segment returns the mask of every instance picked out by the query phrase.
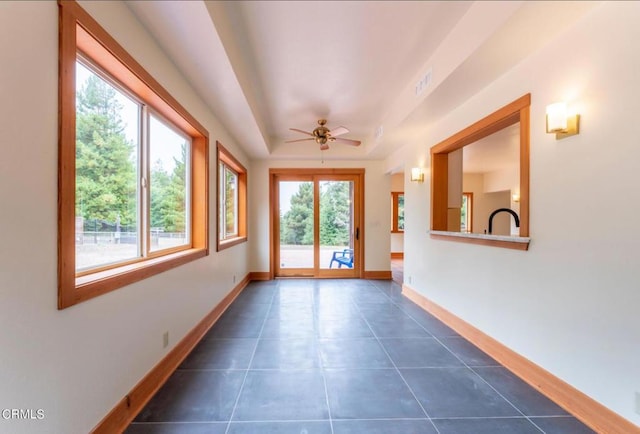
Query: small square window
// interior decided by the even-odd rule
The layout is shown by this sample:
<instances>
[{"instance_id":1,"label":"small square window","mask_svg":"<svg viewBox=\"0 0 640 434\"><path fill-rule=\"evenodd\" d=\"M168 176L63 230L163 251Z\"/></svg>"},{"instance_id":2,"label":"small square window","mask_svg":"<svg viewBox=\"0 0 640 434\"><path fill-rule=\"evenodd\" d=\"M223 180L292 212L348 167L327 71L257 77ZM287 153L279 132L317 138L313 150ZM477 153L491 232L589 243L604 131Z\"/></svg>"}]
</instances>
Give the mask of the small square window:
<instances>
[{"instance_id":1,"label":"small square window","mask_svg":"<svg viewBox=\"0 0 640 434\"><path fill-rule=\"evenodd\" d=\"M404 192L392 192L392 228L391 232L404 232Z\"/></svg>"}]
</instances>

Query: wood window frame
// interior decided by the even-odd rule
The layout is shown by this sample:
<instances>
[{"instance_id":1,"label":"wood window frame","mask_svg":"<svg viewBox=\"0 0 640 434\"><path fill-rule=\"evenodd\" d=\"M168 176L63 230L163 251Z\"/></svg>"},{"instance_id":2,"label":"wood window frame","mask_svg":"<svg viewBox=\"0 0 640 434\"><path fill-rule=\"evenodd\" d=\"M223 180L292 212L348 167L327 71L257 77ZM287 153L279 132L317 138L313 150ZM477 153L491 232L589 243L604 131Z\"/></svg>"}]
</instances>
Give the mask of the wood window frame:
<instances>
[{"instance_id":1,"label":"wood window frame","mask_svg":"<svg viewBox=\"0 0 640 434\"><path fill-rule=\"evenodd\" d=\"M404 229L400 229L398 225L399 211L398 206L399 208L399 197L404 196L404 192L391 192L392 198L392 226L391 233L404 233Z\"/></svg>"},{"instance_id":2,"label":"wood window frame","mask_svg":"<svg viewBox=\"0 0 640 434\"><path fill-rule=\"evenodd\" d=\"M433 239L437 239L521 250L528 250L529 242L529 212L530 206L529 195L530 137L530 114L531 94L526 94L434 146L430 149L431 159L431 231L438 231L429 235ZM448 193L448 154L453 152L520 121L520 236L509 240L504 237L499 238L490 235L481 237L473 236L475 234L445 233L447 229Z\"/></svg>"},{"instance_id":3,"label":"wood window frame","mask_svg":"<svg viewBox=\"0 0 640 434\"><path fill-rule=\"evenodd\" d=\"M216 226L216 247L218 252L236 245L247 241L247 170L220 142L216 142L217 153L216 169L218 189L216 200L216 206L218 218L218 223ZM227 166L238 175L238 193L237 216L238 232L236 236L231 237L221 240L220 235L220 222L223 217L221 211L221 205L220 197L223 187L220 182L220 162Z\"/></svg>"},{"instance_id":4,"label":"wood window frame","mask_svg":"<svg viewBox=\"0 0 640 434\"><path fill-rule=\"evenodd\" d=\"M207 130L174 98L111 36L76 2L59 0L59 125L58 210L58 308L63 309L203 257L209 255L208 218L208 160L209 136ZM75 186L76 142L76 60L79 52L139 99L191 138L191 192L192 196L190 212L191 245L182 250L139 260L79 276L76 272L75 241Z\"/></svg>"}]
</instances>

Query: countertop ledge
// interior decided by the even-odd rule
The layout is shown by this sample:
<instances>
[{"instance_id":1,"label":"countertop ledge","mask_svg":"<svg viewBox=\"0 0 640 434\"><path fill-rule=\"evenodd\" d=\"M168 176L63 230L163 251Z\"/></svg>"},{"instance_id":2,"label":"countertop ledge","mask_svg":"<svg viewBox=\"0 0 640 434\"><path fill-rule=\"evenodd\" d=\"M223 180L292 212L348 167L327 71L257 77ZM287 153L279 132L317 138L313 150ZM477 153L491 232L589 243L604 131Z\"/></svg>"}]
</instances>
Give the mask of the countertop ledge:
<instances>
[{"instance_id":1,"label":"countertop ledge","mask_svg":"<svg viewBox=\"0 0 640 434\"><path fill-rule=\"evenodd\" d=\"M480 234L468 233L456 232L444 231L432 230L428 232L433 235L438 235L454 237L472 239L492 240L499 241L515 243L529 243L532 239L529 237L521 237L498 235Z\"/></svg>"}]
</instances>

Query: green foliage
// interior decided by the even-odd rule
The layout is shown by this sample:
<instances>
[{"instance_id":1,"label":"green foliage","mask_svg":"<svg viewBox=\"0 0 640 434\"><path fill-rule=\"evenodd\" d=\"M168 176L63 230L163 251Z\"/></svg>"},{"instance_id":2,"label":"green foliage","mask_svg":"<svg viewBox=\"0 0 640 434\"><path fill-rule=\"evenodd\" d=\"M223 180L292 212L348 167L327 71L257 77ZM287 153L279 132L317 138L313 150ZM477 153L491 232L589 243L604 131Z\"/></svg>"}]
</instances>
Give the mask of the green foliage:
<instances>
[{"instance_id":1,"label":"green foliage","mask_svg":"<svg viewBox=\"0 0 640 434\"><path fill-rule=\"evenodd\" d=\"M320 245L341 246L348 246L350 242L350 231L351 211L349 183L345 182L330 182L324 185L320 197ZM291 208L280 219L280 240L281 244L298 245L312 245L314 237L313 218L313 183L308 182L300 184L298 191L291 198Z\"/></svg>"},{"instance_id":2,"label":"green foliage","mask_svg":"<svg viewBox=\"0 0 640 434\"><path fill-rule=\"evenodd\" d=\"M291 197L291 208L281 218L280 225L281 229L280 234L282 244L309 245L313 245L313 183L305 182L300 184L298 192Z\"/></svg>"},{"instance_id":3,"label":"green foliage","mask_svg":"<svg viewBox=\"0 0 640 434\"><path fill-rule=\"evenodd\" d=\"M116 100L116 91L97 76L92 75L78 93L77 98L76 139L76 214L88 219L98 219L114 222L119 218L122 225L135 225L137 219L136 204L136 180L135 147L126 140L123 123L120 114L123 106Z\"/></svg>"},{"instance_id":4,"label":"green foliage","mask_svg":"<svg viewBox=\"0 0 640 434\"><path fill-rule=\"evenodd\" d=\"M225 202L224 206L225 218L225 235L231 235L237 233L236 203L237 199L238 178L237 175L223 164L222 167L225 186L225 196L224 198Z\"/></svg>"},{"instance_id":5,"label":"green foliage","mask_svg":"<svg viewBox=\"0 0 640 434\"><path fill-rule=\"evenodd\" d=\"M138 210L137 173L138 159L136 146L125 138L125 123L122 118L123 106L118 100L116 90L96 75L91 75L86 82L77 93L76 138L76 216L82 216L92 230L91 222L101 221L115 223L119 220L121 226L137 227ZM150 172L150 209L151 227L161 229L166 232L184 232L186 228L186 170L187 144L183 143L180 158L174 158L174 167L171 173L167 172L160 160L154 162Z\"/></svg>"},{"instance_id":6,"label":"green foliage","mask_svg":"<svg viewBox=\"0 0 640 434\"><path fill-rule=\"evenodd\" d=\"M350 241L351 211L349 182L328 182L321 193L320 202L320 241L321 245L334 246L348 246Z\"/></svg>"},{"instance_id":7,"label":"green foliage","mask_svg":"<svg viewBox=\"0 0 640 434\"><path fill-rule=\"evenodd\" d=\"M174 157L174 168L171 174L167 173L162 164L161 160L157 160L151 169L151 190L150 194L151 208L151 227L161 229L165 232L184 232L186 228L186 199L185 195L186 191L186 168L185 163L187 155L186 142L181 147L181 155L179 159Z\"/></svg>"}]
</instances>

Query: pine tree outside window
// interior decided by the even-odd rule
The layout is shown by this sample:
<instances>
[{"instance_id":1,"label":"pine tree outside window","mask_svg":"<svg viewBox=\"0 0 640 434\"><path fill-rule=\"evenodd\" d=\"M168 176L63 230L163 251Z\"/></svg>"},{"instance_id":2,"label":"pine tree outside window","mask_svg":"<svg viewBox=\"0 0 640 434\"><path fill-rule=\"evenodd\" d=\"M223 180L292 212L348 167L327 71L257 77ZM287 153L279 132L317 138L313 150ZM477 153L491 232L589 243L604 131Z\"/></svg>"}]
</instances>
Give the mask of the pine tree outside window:
<instances>
[{"instance_id":1,"label":"pine tree outside window","mask_svg":"<svg viewBox=\"0 0 640 434\"><path fill-rule=\"evenodd\" d=\"M95 72L87 61L76 62L76 170L75 174L76 230L76 272L83 273L115 263L132 260L141 256L140 244L141 240L138 231L140 225L138 209L140 205L138 183L139 149L141 105Z\"/></svg>"},{"instance_id":2,"label":"pine tree outside window","mask_svg":"<svg viewBox=\"0 0 640 434\"><path fill-rule=\"evenodd\" d=\"M58 306L62 309L208 255L208 132L90 16L75 2L60 2L60 66L59 187Z\"/></svg>"},{"instance_id":3,"label":"pine tree outside window","mask_svg":"<svg viewBox=\"0 0 640 434\"><path fill-rule=\"evenodd\" d=\"M191 140L157 115L152 113L145 105L129 96L98 69L82 58L76 65L76 270L80 276L113 265L151 256L155 252L171 249L176 250L189 244L190 229L188 208L190 189L186 182L190 169ZM143 210L143 205L150 202L148 215Z\"/></svg>"}]
</instances>

